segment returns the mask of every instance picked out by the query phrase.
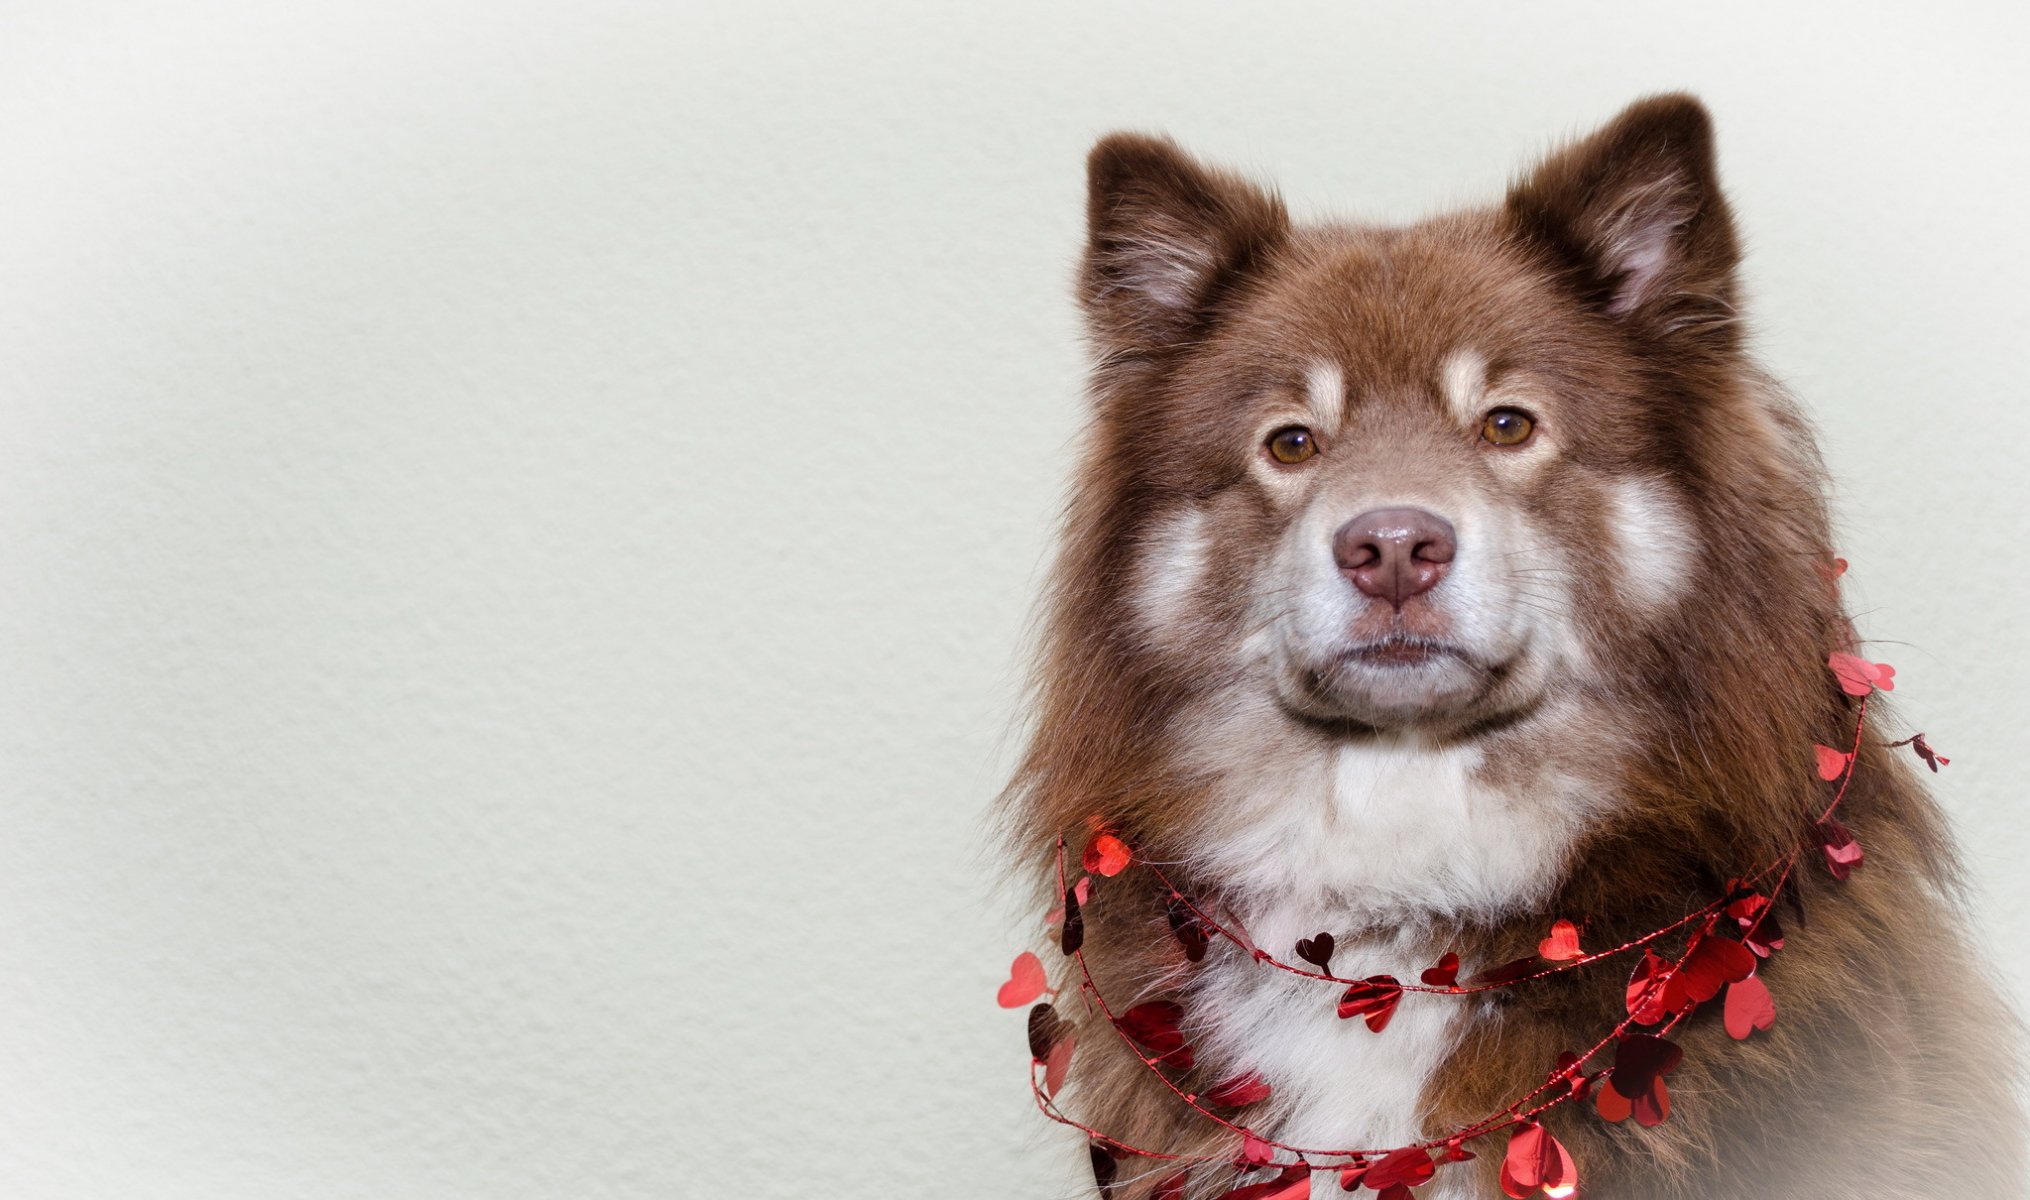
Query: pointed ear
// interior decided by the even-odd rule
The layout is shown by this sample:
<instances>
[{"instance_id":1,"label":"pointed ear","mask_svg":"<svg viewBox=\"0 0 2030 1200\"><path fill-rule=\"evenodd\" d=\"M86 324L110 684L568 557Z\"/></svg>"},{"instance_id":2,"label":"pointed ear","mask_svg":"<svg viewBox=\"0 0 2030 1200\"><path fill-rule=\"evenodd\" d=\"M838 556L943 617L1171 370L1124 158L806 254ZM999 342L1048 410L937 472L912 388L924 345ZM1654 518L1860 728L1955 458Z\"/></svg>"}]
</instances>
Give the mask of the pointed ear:
<instances>
[{"instance_id":1,"label":"pointed ear","mask_svg":"<svg viewBox=\"0 0 2030 1200\"><path fill-rule=\"evenodd\" d=\"M1711 118L1696 98L1680 93L1648 98L1633 104L1597 133L1554 154L1508 192L1505 209L1516 233L1551 258L1593 304L1658 336L1732 346L1738 246L1728 206L1718 186Z\"/></svg>"},{"instance_id":2,"label":"pointed ear","mask_svg":"<svg viewBox=\"0 0 2030 1200\"><path fill-rule=\"evenodd\" d=\"M1167 139L1134 134L1113 134L1099 141L1088 157L1088 242L1081 273L1081 295L1092 334L1106 352L1161 350L1190 337L1235 282L1244 277L1285 235L1289 220L1279 199L1238 177L1202 166Z\"/></svg>"}]
</instances>

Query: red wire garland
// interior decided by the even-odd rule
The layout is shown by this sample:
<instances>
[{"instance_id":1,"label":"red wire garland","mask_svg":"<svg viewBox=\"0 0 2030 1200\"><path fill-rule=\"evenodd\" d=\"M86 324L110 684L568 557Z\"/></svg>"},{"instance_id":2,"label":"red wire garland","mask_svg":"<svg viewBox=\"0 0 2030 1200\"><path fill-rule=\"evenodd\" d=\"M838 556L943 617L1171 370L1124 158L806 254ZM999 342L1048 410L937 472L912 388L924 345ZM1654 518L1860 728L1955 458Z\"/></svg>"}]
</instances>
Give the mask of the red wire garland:
<instances>
[{"instance_id":1,"label":"red wire garland","mask_svg":"<svg viewBox=\"0 0 2030 1200\"><path fill-rule=\"evenodd\" d=\"M1653 973L1640 991L1629 998L1629 1015L1592 1046L1552 1071L1542 1083L1507 1106L1446 1136L1389 1149L1300 1147L1266 1137L1205 1107L1197 1094L1184 1091L1158 1067L1162 1056L1148 1056L1134 1042L1093 979L1082 945L1071 951L1080 973L1080 990L1129 1049L1174 1096L1209 1121L1243 1136L1252 1152L1256 1147L1295 1155L1295 1164L1175 1153L1127 1144L1064 1113L1037 1074L1043 1058L1031 1061L1031 1091L1041 1113L1051 1120L1079 1130L1105 1151L1186 1165L1230 1164L1246 1170L1274 1166L1314 1171L1356 1166L1401 1150L1454 1151L1464 1142L1531 1122L1539 1115L1604 1085L1615 1069L1610 1065L1575 1087L1587 1064L1639 1023L1636 1016L1680 973L1736 893L1730 893L1656 930L1606 950L1584 954L1528 975L1473 984L1444 986L1399 984L1400 991L1462 995L1516 986L1645 947L1696 921L1706 922L1667 969ZM1294 966L1257 947L1208 914L1176 887L1155 864L1143 863L1176 902L1181 902L1201 923L1263 964L1295 975L1341 985L1357 985L1366 982ZM1788 853L1736 885L1756 884L1775 873L1777 880L1743 932L1744 940L1759 930L1810 841L1802 838ZM1815 824L1821 827L1830 821L1848 792L1857 769L1868 701L1863 693L1856 708L1854 733L1838 788ZM1669 1017L1652 1036L1662 1038L1676 1028L1704 1003L1694 1000ZM1057 863L1059 894L1067 894L1064 838L1059 837ZM1555 1088L1558 1094L1533 1107L1531 1102ZM1343 1160L1322 1164L1312 1158Z\"/></svg>"}]
</instances>

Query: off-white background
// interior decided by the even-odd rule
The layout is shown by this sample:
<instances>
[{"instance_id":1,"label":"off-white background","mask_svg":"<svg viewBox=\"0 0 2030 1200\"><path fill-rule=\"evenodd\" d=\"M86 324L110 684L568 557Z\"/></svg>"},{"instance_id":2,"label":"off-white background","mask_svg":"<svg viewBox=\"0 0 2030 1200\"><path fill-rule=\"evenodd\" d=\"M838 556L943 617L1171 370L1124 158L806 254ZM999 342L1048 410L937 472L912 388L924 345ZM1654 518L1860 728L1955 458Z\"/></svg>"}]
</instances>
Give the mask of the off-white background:
<instances>
[{"instance_id":1,"label":"off-white background","mask_svg":"<svg viewBox=\"0 0 2030 1200\"><path fill-rule=\"evenodd\" d=\"M2026 26L2020 5L1515 4L1054 6L446 3L243 3L0 5L0 1195L33 1198L1048 1196L1064 1188L1023 1090L1020 1016L995 1009L991 992L1025 932L993 896L982 817L1009 761L1020 637L1077 435L1080 354L1067 281L1080 234L1082 151L1109 127L1148 126L1279 181L1298 211L1398 219L1493 196L1525 159L1649 90L1693 86L1717 111L1763 351L1824 425L1864 626L1898 668L1902 712L1957 760L1938 786L1967 839L1998 972L2020 992L2030 830L2024 807L2026 515Z\"/></svg>"}]
</instances>

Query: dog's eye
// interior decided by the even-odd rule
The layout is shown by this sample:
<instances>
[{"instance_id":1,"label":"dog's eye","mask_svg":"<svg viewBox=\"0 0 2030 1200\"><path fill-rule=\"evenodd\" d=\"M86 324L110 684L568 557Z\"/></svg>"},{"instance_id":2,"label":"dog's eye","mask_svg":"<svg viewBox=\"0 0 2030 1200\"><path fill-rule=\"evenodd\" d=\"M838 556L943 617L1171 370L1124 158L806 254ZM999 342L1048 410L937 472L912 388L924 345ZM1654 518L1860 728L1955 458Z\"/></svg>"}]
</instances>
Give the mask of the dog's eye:
<instances>
[{"instance_id":1,"label":"dog's eye","mask_svg":"<svg viewBox=\"0 0 2030 1200\"><path fill-rule=\"evenodd\" d=\"M1489 412L1485 417L1481 431L1483 439L1495 445L1506 447L1520 445L1532 435L1534 424L1532 419L1528 414L1513 408L1497 408Z\"/></svg>"},{"instance_id":2,"label":"dog's eye","mask_svg":"<svg viewBox=\"0 0 2030 1200\"><path fill-rule=\"evenodd\" d=\"M1270 435L1266 443L1269 452L1278 462L1293 465L1311 458L1317 451L1316 439L1308 428L1301 426L1289 426L1277 430Z\"/></svg>"}]
</instances>

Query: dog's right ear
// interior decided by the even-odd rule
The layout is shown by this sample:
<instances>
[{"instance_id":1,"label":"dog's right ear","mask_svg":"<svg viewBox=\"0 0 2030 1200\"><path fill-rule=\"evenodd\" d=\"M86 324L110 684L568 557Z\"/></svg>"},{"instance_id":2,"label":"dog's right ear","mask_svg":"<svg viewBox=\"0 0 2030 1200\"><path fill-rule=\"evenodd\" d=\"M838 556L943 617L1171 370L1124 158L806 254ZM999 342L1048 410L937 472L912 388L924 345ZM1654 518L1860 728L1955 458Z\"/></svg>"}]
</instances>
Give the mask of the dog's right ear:
<instances>
[{"instance_id":1,"label":"dog's right ear","mask_svg":"<svg viewBox=\"0 0 2030 1200\"><path fill-rule=\"evenodd\" d=\"M1288 217L1279 198L1236 176L1202 166L1168 139L1120 132L1101 139L1088 156L1088 242L1081 273L1081 296L1092 335L1104 353L1160 351L1190 338L1212 314L1221 299L1288 231Z\"/></svg>"}]
</instances>

